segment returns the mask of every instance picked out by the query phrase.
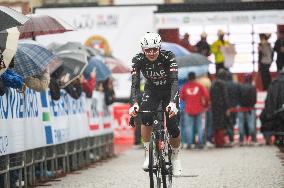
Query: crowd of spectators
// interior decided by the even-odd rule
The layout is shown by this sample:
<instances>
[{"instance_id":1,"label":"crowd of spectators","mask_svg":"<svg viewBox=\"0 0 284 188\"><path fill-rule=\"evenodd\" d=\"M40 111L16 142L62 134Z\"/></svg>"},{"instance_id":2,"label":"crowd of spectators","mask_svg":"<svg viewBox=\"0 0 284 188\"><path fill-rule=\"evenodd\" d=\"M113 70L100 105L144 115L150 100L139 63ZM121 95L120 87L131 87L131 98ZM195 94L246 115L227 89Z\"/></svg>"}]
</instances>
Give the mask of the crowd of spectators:
<instances>
[{"instance_id":1,"label":"crowd of spectators","mask_svg":"<svg viewBox=\"0 0 284 188\"><path fill-rule=\"evenodd\" d=\"M215 57L216 72L215 79L209 79L213 76L203 76L202 78L213 82L209 86L196 79L194 71L189 73L187 82L183 83L180 92L180 98L185 104L180 123L183 137L183 145L190 150L194 146L200 149L206 145L211 147L213 144L217 147L231 147L235 145L235 127L238 127L238 142L241 147L246 144L253 145L259 145L257 138L256 119L256 113L257 91L252 74L246 74L242 82L238 81L225 65L224 55L221 49L224 46L231 44L224 39L225 32L219 30L217 34L218 38L211 46L206 40L206 33L201 33L201 39L194 47L190 42L186 42L189 38L189 34L186 33L180 44L191 52L196 52L208 57L212 52ZM272 144L271 137L275 132L283 132L284 118L283 114L284 94L283 85L284 72L283 68L284 62L284 33L280 31L274 49L268 41L271 34L259 33L260 41L258 48L259 54L258 62L259 66L259 70L262 80L263 89L267 91L267 97L265 101L265 106L260 116L261 124L261 131L265 139L265 144ZM277 63L278 76L275 80L271 81L269 69L273 60L273 56L274 50L277 54L276 64ZM195 132L199 135L196 140Z\"/></svg>"},{"instance_id":2,"label":"crowd of spectators","mask_svg":"<svg viewBox=\"0 0 284 188\"><path fill-rule=\"evenodd\" d=\"M37 92L45 91L49 88L50 93L53 100L59 100L61 95L61 89L64 89L72 98L76 99L80 98L83 92L84 92L87 98L92 98L92 94L94 90L104 92L105 96L105 101L108 106L113 103L115 99L115 94L111 77L103 81L96 82L95 75L95 70L87 80L84 75L80 75L80 77L76 79L66 86L62 88L62 83L60 75L61 70L62 71L63 67L57 68L51 75L49 72L47 67L41 74L32 76L25 78L25 79L21 76L15 71L13 70L14 64L14 58L8 68L0 77L0 97L7 93L8 88L13 88L17 90L17 92L24 93L27 88L33 89Z\"/></svg>"}]
</instances>

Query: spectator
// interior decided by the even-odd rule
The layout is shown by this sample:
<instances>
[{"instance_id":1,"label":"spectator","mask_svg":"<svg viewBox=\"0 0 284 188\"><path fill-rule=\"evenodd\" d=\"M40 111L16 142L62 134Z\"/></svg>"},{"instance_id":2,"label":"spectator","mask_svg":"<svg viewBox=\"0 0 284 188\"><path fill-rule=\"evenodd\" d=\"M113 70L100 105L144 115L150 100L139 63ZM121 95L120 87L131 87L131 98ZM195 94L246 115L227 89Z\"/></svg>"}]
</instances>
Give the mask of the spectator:
<instances>
[{"instance_id":1,"label":"spectator","mask_svg":"<svg viewBox=\"0 0 284 188\"><path fill-rule=\"evenodd\" d=\"M221 47L228 45L229 45L229 42L225 40L224 39L225 32L221 30L218 30L217 34L218 36L218 40L214 42L211 46L211 52L213 53L215 57L216 73L222 68L224 69L225 68L224 63L224 56L222 52L221 51Z\"/></svg>"},{"instance_id":2,"label":"spectator","mask_svg":"<svg viewBox=\"0 0 284 188\"><path fill-rule=\"evenodd\" d=\"M106 105L110 105L114 102L115 98L115 94L113 86L113 82L112 80L108 78L109 79L105 80L103 84L105 100Z\"/></svg>"},{"instance_id":3,"label":"spectator","mask_svg":"<svg viewBox=\"0 0 284 188\"><path fill-rule=\"evenodd\" d=\"M75 99L79 99L82 93L82 86L80 80L80 78L78 78L72 82L64 88L69 95L73 98Z\"/></svg>"},{"instance_id":4,"label":"spectator","mask_svg":"<svg viewBox=\"0 0 284 188\"><path fill-rule=\"evenodd\" d=\"M240 91L240 87L239 84L234 81L233 80L233 76L231 72L229 70L225 70L226 72L226 85L228 93L229 97L230 95L228 102L229 108L237 108L239 104ZM233 146L234 144L234 127L236 123L237 113L235 112L231 112L228 118L229 118L228 124L227 131L229 137L230 145Z\"/></svg>"},{"instance_id":5,"label":"spectator","mask_svg":"<svg viewBox=\"0 0 284 188\"><path fill-rule=\"evenodd\" d=\"M277 63L277 70L278 72L283 68L284 64L284 31L280 31L278 34L278 38L275 43L274 50L277 54L276 65Z\"/></svg>"},{"instance_id":6,"label":"spectator","mask_svg":"<svg viewBox=\"0 0 284 188\"><path fill-rule=\"evenodd\" d=\"M10 63L8 68L1 76L0 74L0 79L2 83L1 91L1 96L3 96L9 87L16 89L18 92L22 93L25 91L26 87L24 81L23 83L23 78L15 72L10 69L14 67L14 58L13 58ZM5 65L3 60L3 56L1 56L0 59L2 65Z\"/></svg>"},{"instance_id":7,"label":"spectator","mask_svg":"<svg viewBox=\"0 0 284 188\"><path fill-rule=\"evenodd\" d=\"M55 78L51 77L50 80L49 89L52 101L53 100L59 100L60 98L60 89L59 84L57 80Z\"/></svg>"},{"instance_id":8,"label":"spectator","mask_svg":"<svg viewBox=\"0 0 284 188\"><path fill-rule=\"evenodd\" d=\"M187 49L187 50L191 52L195 52L196 50L194 46L190 44L190 36L187 32L186 34L185 32L184 37L180 42L180 45Z\"/></svg>"},{"instance_id":9,"label":"spectator","mask_svg":"<svg viewBox=\"0 0 284 188\"><path fill-rule=\"evenodd\" d=\"M59 100L61 95L60 92L60 88L62 85L61 81L60 83L60 79L61 73L62 73L64 69L63 66L61 66L57 68L50 76L50 82L49 86L50 90L50 93L52 100Z\"/></svg>"},{"instance_id":10,"label":"spectator","mask_svg":"<svg viewBox=\"0 0 284 188\"><path fill-rule=\"evenodd\" d=\"M277 116L279 117L273 115L275 111L283 107L284 101L284 72L283 67L279 75L271 84L267 92L267 96L265 102L265 106L260 116L260 118L262 125L261 130L264 135L266 142L266 144L270 144L272 133L273 131L277 132L277 130L282 129L283 131L283 116Z\"/></svg>"},{"instance_id":11,"label":"spectator","mask_svg":"<svg viewBox=\"0 0 284 188\"><path fill-rule=\"evenodd\" d=\"M249 74L245 76L244 84L240 85L240 98L239 102L240 108L241 111L238 113L239 123L239 138L240 146L242 146L244 141L245 129L245 122L247 122L248 130L251 137L253 143L255 144L257 143L256 134L256 123L255 125L256 116L254 107L256 103L257 99L257 93L256 88L252 83L252 76L253 75Z\"/></svg>"},{"instance_id":12,"label":"spectator","mask_svg":"<svg viewBox=\"0 0 284 188\"><path fill-rule=\"evenodd\" d=\"M25 85L23 81L23 78L19 75L10 69L7 69L0 77L3 82L5 87L10 87L16 89L20 92L24 92L25 90Z\"/></svg>"},{"instance_id":13,"label":"spectator","mask_svg":"<svg viewBox=\"0 0 284 188\"><path fill-rule=\"evenodd\" d=\"M94 72L90 74L90 78L88 80L83 76L82 80L82 84L83 90L86 94L87 99L88 98L92 98L92 94L94 89L95 89L96 81L95 77L95 73Z\"/></svg>"},{"instance_id":14,"label":"spectator","mask_svg":"<svg viewBox=\"0 0 284 188\"><path fill-rule=\"evenodd\" d=\"M229 112L229 97L225 80L226 78L226 72L224 69L220 69L217 74L216 78L217 79L213 81L211 88L210 96L211 100L212 111L213 129L214 138L216 146L217 147L223 147L225 143L225 131L227 127L229 119L228 117L230 113Z\"/></svg>"},{"instance_id":15,"label":"spectator","mask_svg":"<svg viewBox=\"0 0 284 188\"><path fill-rule=\"evenodd\" d=\"M205 127L205 133L206 137L204 139L205 142L207 147L213 147L213 138L212 121L212 116L211 105L210 103L206 112ZM207 76L204 76L197 78L197 82L199 83L207 89L208 93L210 93L211 84L210 75L208 72Z\"/></svg>"},{"instance_id":16,"label":"spectator","mask_svg":"<svg viewBox=\"0 0 284 188\"><path fill-rule=\"evenodd\" d=\"M267 90L271 81L271 78L269 69L271 65L273 58L273 50L270 43L268 41L269 37L270 39L270 34L266 34L263 33L259 34L260 40L259 47L258 45L259 57L258 61L259 69L259 73L260 71L263 87L264 90Z\"/></svg>"},{"instance_id":17,"label":"spectator","mask_svg":"<svg viewBox=\"0 0 284 188\"><path fill-rule=\"evenodd\" d=\"M200 84L196 82L196 77L194 72L190 72L188 75L188 82L184 84L181 90L181 94L180 96L181 100L185 101L185 124L187 143L187 147L190 149L193 143L194 145L195 135L194 130L196 129L198 133L198 144L197 148L203 148L203 140L202 119L202 114L205 110L208 105L209 101L209 95L206 89Z\"/></svg>"},{"instance_id":18,"label":"spectator","mask_svg":"<svg viewBox=\"0 0 284 188\"><path fill-rule=\"evenodd\" d=\"M198 53L207 57L211 55L211 51L210 46L207 41L207 34L204 32L202 32L201 36L201 40L196 44L197 52Z\"/></svg>"},{"instance_id":19,"label":"spectator","mask_svg":"<svg viewBox=\"0 0 284 188\"><path fill-rule=\"evenodd\" d=\"M38 92L40 92L47 89L49 85L50 81L50 76L48 70L49 69L45 69L42 73L42 74L29 77L25 78L24 81L26 83L27 87L28 87Z\"/></svg>"}]
</instances>

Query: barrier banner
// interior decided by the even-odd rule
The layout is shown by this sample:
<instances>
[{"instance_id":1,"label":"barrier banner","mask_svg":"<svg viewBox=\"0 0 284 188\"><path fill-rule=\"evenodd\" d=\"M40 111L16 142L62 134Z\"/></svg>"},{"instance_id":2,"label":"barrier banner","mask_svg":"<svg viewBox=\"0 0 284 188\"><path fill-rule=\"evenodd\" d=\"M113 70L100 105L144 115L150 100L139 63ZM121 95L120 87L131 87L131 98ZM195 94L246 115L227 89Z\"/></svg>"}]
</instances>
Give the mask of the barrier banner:
<instances>
[{"instance_id":1,"label":"barrier banner","mask_svg":"<svg viewBox=\"0 0 284 188\"><path fill-rule=\"evenodd\" d=\"M108 106L105 103L104 97L104 93L96 91L93 91L92 99L87 99L88 101L88 105L89 127L89 136L94 136L112 132L113 128L112 127L112 121L111 116L109 112Z\"/></svg>"},{"instance_id":2,"label":"barrier banner","mask_svg":"<svg viewBox=\"0 0 284 188\"><path fill-rule=\"evenodd\" d=\"M39 93L37 93L33 90L27 89L25 94L17 93L15 89L7 90L6 94L0 97L0 155L6 155L6 154L18 152L38 147L45 145L44 133L42 130L42 126L41 111L42 113L41 102L39 97Z\"/></svg>"},{"instance_id":3,"label":"barrier banner","mask_svg":"<svg viewBox=\"0 0 284 188\"><path fill-rule=\"evenodd\" d=\"M134 129L128 125L130 117L128 112L130 107L130 105L128 104L121 103L117 103L113 105L113 113L114 123L113 121L114 127L114 131L115 143L134 143Z\"/></svg>"},{"instance_id":4,"label":"barrier banner","mask_svg":"<svg viewBox=\"0 0 284 188\"><path fill-rule=\"evenodd\" d=\"M57 144L86 137L88 137L88 126L87 128L88 123L86 111L86 98L83 93L80 98L76 100L74 99L63 90L61 90L61 96L58 101L52 100L48 91L48 103L47 105L49 109L50 115L49 123L50 123L54 141L53 144ZM45 91L42 95L46 94ZM45 126L46 130L48 126ZM41 98L44 100L44 97ZM47 122L49 121L44 121Z\"/></svg>"},{"instance_id":5,"label":"barrier banner","mask_svg":"<svg viewBox=\"0 0 284 188\"><path fill-rule=\"evenodd\" d=\"M95 92L93 99L86 99L84 94L77 100L74 99L62 89L61 92L61 98L57 101L52 100L49 91L39 93L27 88L24 94L20 93L13 89L9 89L6 94L0 97L0 156L4 155L47 146L47 145L58 144L70 141L100 134L110 133L113 131L112 124L112 120L109 112L104 102L104 94L100 92ZM90 128L92 124L98 124L99 129L95 131Z\"/></svg>"}]
</instances>

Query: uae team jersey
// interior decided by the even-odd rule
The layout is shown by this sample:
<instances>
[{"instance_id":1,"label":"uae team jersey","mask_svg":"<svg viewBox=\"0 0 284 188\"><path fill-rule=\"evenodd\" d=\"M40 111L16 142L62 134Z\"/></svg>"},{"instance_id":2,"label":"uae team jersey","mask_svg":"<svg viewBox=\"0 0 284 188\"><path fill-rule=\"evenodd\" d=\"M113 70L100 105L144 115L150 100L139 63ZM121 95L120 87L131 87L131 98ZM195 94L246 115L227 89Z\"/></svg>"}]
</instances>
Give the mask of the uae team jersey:
<instances>
[{"instance_id":1,"label":"uae team jersey","mask_svg":"<svg viewBox=\"0 0 284 188\"><path fill-rule=\"evenodd\" d=\"M178 67L175 59L175 55L170 51L160 50L158 58L153 62L148 60L144 54L142 53L137 54L132 60L132 69L131 73L132 75L131 98L133 103L137 102L137 99L140 92L140 72L145 77L146 81L145 86L145 90L154 90L159 91L170 90L170 94L171 96L170 101L174 102L178 96Z\"/></svg>"}]
</instances>

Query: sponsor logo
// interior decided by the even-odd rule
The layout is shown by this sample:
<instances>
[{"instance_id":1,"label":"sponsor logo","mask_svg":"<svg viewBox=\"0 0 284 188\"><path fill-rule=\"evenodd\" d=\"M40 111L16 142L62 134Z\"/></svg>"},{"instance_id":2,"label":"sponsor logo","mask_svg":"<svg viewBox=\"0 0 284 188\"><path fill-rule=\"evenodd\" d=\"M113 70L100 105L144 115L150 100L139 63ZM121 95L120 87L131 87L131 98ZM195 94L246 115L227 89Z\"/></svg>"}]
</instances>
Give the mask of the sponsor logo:
<instances>
[{"instance_id":1,"label":"sponsor logo","mask_svg":"<svg viewBox=\"0 0 284 188\"><path fill-rule=\"evenodd\" d=\"M76 100L71 97L68 95L61 92L61 95L60 100L56 101L52 100L49 91L49 99L51 111L54 117L61 116L71 115L80 114L85 114L86 112L84 105L85 106L84 96L83 96Z\"/></svg>"},{"instance_id":2,"label":"sponsor logo","mask_svg":"<svg viewBox=\"0 0 284 188\"><path fill-rule=\"evenodd\" d=\"M23 95L19 93L14 89L10 89L4 96L0 97L0 119L6 119L10 118L13 119L22 118L26 118L39 117L38 102L35 90L28 89L26 90L25 95Z\"/></svg>"}]
</instances>

